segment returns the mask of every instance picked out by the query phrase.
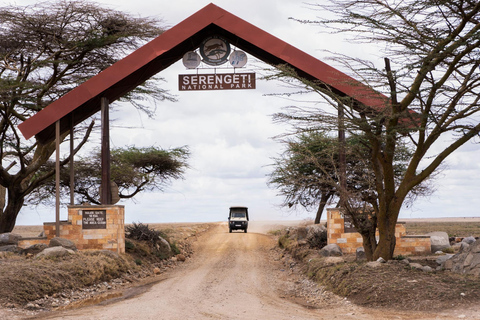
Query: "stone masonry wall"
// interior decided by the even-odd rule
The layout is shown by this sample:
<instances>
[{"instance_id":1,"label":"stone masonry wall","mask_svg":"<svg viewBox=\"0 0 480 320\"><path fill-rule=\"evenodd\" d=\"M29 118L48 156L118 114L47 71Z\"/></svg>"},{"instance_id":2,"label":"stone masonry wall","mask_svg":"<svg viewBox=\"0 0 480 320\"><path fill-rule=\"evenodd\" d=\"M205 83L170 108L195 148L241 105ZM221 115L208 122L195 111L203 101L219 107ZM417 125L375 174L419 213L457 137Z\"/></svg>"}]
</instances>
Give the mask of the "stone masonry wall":
<instances>
[{"instance_id":1,"label":"stone masonry wall","mask_svg":"<svg viewBox=\"0 0 480 320\"><path fill-rule=\"evenodd\" d=\"M338 208L333 208L331 209L327 209L327 232L328 244L336 244L341 248L343 253L355 253L356 249L363 246L363 241L361 235L356 232L345 232L345 219ZM404 224L397 224L395 232L396 244L394 255L414 255L430 253L431 249L430 237L426 236L406 236L406 229Z\"/></svg>"},{"instance_id":2,"label":"stone masonry wall","mask_svg":"<svg viewBox=\"0 0 480 320\"><path fill-rule=\"evenodd\" d=\"M79 250L87 250L91 249L98 250L108 250L120 253L125 253L124 212L124 206L115 205L111 206L83 205L79 206L68 206L68 221L60 221L60 237L73 241ZM25 248L33 244L42 243L48 244L50 240L56 236L56 227L55 223L44 223L45 238L25 238L20 241L19 246ZM100 218L89 226L87 219L95 220L89 216L84 216L84 212L97 212L105 210L105 219Z\"/></svg>"}]
</instances>

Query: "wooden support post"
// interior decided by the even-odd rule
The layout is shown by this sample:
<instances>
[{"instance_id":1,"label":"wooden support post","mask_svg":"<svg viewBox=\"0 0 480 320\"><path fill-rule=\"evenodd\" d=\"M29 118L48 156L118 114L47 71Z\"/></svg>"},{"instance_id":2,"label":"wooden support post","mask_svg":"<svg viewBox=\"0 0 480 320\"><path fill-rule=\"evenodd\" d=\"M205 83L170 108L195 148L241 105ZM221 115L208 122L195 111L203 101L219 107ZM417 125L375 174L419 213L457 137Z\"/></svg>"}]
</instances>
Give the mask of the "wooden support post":
<instances>
[{"instance_id":1,"label":"wooden support post","mask_svg":"<svg viewBox=\"0 0 480 320\"><path fill-rule=\"evenodd\" d=\"M341 103L339 103L338 108L338 127L339 157L339 167L340 197L339 201L340 207L344 208L344 203L345 199L347 186L346 179L346 165L345 142L345 137L344 114L344 105Z\"/></svg>"},{"instance_id":2,"label":"wooden support post","mask_svg":"<svg viewBox=\"0 0 480 320\"><path fill-rule=\"evenodd\" d=\"M73 112L70 118L70 161L69 159L70 167L69 165L70 171L70 205L74 205L74 123Z\"/></svg>"},{"instance_id":3,"label":"wooden support post","mask_svg":"<svg viewBox=\"0 0 480 320\"><path fill-rule=\"evenodd\" d=\"M112 203L112 198L110 178L110 158L109 135L109 102L107 98L103 97L101 99L101 166L102 170L100 202L107 205Z\"/></svg>"},{"instance_id":4,"label":"wooden support post","mask_svg":"<svg viewBox=\"0 0 480 320\"><path fill-rule=\"evenodd\" d=\"M60 237L60 120L56 120L56 136L55 140L56 150L56 159L55 172L56 180L55 178L56 184L56 203L55 210L56 214L55 221L56 237Z\"/></svg>"}]
</instances>

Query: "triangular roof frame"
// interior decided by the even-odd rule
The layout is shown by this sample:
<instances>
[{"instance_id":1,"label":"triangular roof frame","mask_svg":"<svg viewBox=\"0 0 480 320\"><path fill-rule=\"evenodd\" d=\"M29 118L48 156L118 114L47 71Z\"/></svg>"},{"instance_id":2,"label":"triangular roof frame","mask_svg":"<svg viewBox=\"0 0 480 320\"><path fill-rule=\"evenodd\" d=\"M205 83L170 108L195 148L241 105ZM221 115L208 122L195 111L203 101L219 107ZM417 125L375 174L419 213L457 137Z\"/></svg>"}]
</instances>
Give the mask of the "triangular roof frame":
<instances>
[{"instance_id":1,"label":"triangular roof frame","mask_svg":"<svg viewBox=\"0 0 480 320\"><path fill-rule=\"evenodd\" d=\"M181 59L186 52L197 49L205 38L212 35L222 36L234 46L271 65L289 64L301 76L311 80L319 80L336 92L351 97L357 102L375 109L384 106L387 98L374 90L315 58L211 3L205 7L116 63L77 87L19 125L20 130L27 140L35 135L40 142L52 141L55 137L55 123L60 120L60 130L62 134L70 129L72 119L75 126L100 110L102 97L106 97L110 102L115 101L151 77Z\"/></svg>"}]
</instances>

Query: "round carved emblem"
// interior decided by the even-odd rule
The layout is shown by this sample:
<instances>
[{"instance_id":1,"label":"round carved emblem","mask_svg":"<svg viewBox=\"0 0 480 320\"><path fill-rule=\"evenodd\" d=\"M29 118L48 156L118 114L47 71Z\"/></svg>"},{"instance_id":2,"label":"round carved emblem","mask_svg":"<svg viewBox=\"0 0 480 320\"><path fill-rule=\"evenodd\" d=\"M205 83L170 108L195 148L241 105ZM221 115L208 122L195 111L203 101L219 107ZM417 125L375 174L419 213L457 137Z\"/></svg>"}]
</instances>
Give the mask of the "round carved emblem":
<instances>
[{"instance_id":1,"label":"round carved emblem","mask_svg":"<svg viewBox=\"0 0 480 320\"><path fill-rule=\"evenodd\" d=\"M209 65L216 66L220 65L224 63L228 60L230 53L231 49L230 48L230 44L224 39L218 36L211 36L203 41L199 49L200 54L204 62Z\"/></svg>"}]
</instances>

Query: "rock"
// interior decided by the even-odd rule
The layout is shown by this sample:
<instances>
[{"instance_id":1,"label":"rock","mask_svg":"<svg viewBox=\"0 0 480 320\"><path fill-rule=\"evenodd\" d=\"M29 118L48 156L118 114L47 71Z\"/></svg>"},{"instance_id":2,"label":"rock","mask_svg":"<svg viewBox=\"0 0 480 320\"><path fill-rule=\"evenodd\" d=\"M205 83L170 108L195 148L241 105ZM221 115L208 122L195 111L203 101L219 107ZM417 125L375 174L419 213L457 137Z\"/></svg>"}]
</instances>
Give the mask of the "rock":
<instances>
[{"instance_id":1,"label":"rock","mask_svg":"<svg viewBox=\"0 0 480 320\"><path fill-rule=\"evenodd\" d=\"M469 248L470 245L466 242L462 242L461 241L460 246L459 252L462 252Z\"/></svg>"},{"instance_id":2,"label":"rock","mask_svg":"<svg viewBox=\"0 0 480 320\"><path fill-rule=\"evenodd\" d=\"M471 274L476 276L480 276L480 241L476 241L446 261L444 265L445 269L458 273Z\"/></svg>"},{"instance_id":3,"label":"rock","mask_svg":"<svg viewBox=\"0 0 480 320\"><path fill-rule=\"evenodd\" d=\"M466 243L470 245L474 243L476 241L475 237L471 236L465 238L461 241L464 243Z\"/></svg>"},{"instance_id":4,"label":"rock","mask_svg":"<svg viewBox=\"0 0 480 320\"><path fill-rule=\"evenodd\" d=\"M308 240L300 240L296 243L300 246L306 246L308 244L307 241Z\"/></svg>"},{"instance_id":5,"label":"rock","mask_svg":"<svg viewBox=\"0 0 480 320\"><path fill-rule=\"evenodd\" d=\"M447 254L440 256L436 259L436 263L441 266L443 266L447 260L448 260L454 256L453 254Z\"/></svg>"},{"instance_id":6,"label":"rock","mask_svg":"<svg viewBox=\"0 0 480 320\"><path fill-rule=\"evenodd\" d=\"M33 254L33 255L37 254L47 248L49 247L45 244L35 244L33 245L28 247L20 251L22 252L19 253L26 255Z\"/></svg>"},{"instance_id":7,"label":"rock","mask_svg":"<svg viewBox=\"0 0 480 320\"><path fill-rule=\"evenodd\" d=\"M328 265L334 265L339 264L345 262L345 260L341 257L327 257L324 259L324 263Z\"/></svg>"},{"instance_id":8,"label":"rock","mask_svg":"<svg viewBox=\"0 0 480 320\"><path fill-rule=\"evenodd\" d=\"M159 236L159 240L157 243L157 249L161 255L166 256L170 256L172 251L169 243L163 238Z\"/></svg>"},{"instance_id":9,"label":"rock","mask_svg":"<svg viewBox=\"0 0 480 320\"><path fill-rule=\"evenodd\" d=\"M358 261L362 261L366 260L366 256L365 251L363 247L360 247L356 249L356 260Z\"/></svg>"},{"instance_id":10,"label":"rock","mask_svg":"<svg viewBox=\"0 0 480 320\"><path fill-rule=\"evenodd\" d=\"M450 248L450 242L448 234L445 232L433 232L426 234L431 237L430 238L431 244L431 250L432 254L434 252L441 251L446 248Z\"/></svg>"},{"instance_id":11,"label":"rock","mask_svg":"<svg viewBox=\"0 0 480 320\"><path fill-rule=\"evenodd\" d=\"M156 267L153 269L153 273L156 275L161 273L161 272L160 268Z\"/></svg>"},{"instance_id":12,"label":"rock","mask_svg":"<svg viewBox=\"0 0 480 320\"><path fill-rule=\"evenodd\" d=\"M447 270L452 270L453 266L453 260L451 259L447 260L446 260L443 265L443 268Z\"/></svg>"},{"instance_id":13,"label":"rock","mask_svg":"<svg viewBox=\"0 0 480 320\"><path fill-rule=\"evenodd\" d=\"M296 233L297 237L297 241L306 239L307 237L307 228L305 227L298 227L296 231L297 231Z\"/></svg>"},{"instance_id":14,"label":"rock","mask_svg":"<svg viewBox=\"0 0 480 320\"><path fill-rule=\"evenodd\" d=\"M366 266L372 268L378 268L382 266L382 263L378 261L371 261L366 263Z\"/></svg>"},{"instance_id":15,"label":"rock","mask_svg":"<svg viewBox=\"0 0 480 320\"><path fill-rule=\"evenodd\" d=\"M12 233L3 233L1 234L0 235L0 246L11 245L17 245L19 240L22 238L21 235Z\"/></svg>"},{"instance_id":16,"label":"rock","mask_svg":"<svg viewBox=\"0 0 480 320\"><path fill-rule=\"evenodd\" d=\"M418 269L423 270L423 266L421 264L417 263L410 263L410 267L414 269Z\"/></svg>"},{"instance_id":17,"label":"rock","mask_svg":"<svg viewBox=\"0 0 480 320\"><path fill-rule=\"evenodd\" d=\"M49 247L58 247L58 246L75 251L77 250L76 245L70 240L64 238L58 237L54 237L56 238L51 239L49 243Z\"/></svg>"},{"instance_id":18,"label":"rock","mask_svg":"<svg viewBox=\"0 0 480 320\"><path fill-rule=\"evenodd\" d=\"M182 254L177 254L177 260L182 262L186 261L186 257Z\"/></svg>"},{"instance_id":19,"label":"rock","mask_svg":"<svg viewBox=\"0 0 480 320\"><path fill-rule=\"evenodd\" d=\"M8 252L19 253L21 249L16 245L12 244L10 245L6 245L0 246L0 252Z\"/></svg>"},{"instance_id":20,"label":"rock","mask_svg":"<svg viewBox=\"0 0 480 320\"><path fill-rule=\"evenodd\" d=\"M410 263L409 259L405 258L407 259L404 259L400 260L400 263L406 265L406 266L410 265Z\"/></svg>"},{"instance_id":21,"label":"rock","mask_svg":"<svg viewBox=\"0 0 480 320\"><path fill-rule=\"evenodd\" d=\"M35 256L36 259L41 258L42 258L63 257L71 254L75 254L76 253L72 250L59 246L54 246L56 247L51 247L47 248Z\"/></svg>"},{"instance_id":22,"label":"rock","mask_svg":"<svg viewBox=\"0 0 480 320\"><path fill-rule=\"evenodd\" d=\"M423 266L422 269L422 271L427 272L431 272L434 270L429 266Z\"/></svg>"},{"instance_id":23,"label":"rock","mask_svg":"<svg viewBox=\"0 0 480 320\"><path fill-rule=\"evenodd\" d=\"M455 252L459 251L461 248L462 243L454 243L453 242L452 247L454 251Z\"/></svg>"},{"instance_id":24,"label":"rock","mask_svg":"<svg viewBox=\"0 0 480 320\"><path fill-rule=\"evenodd\" d=\"M320 255L324 257L341 256L343 256L343 254L340 247L336 244L329 244L322 248L319 252Z\"/></svg>"},{"instance_id":25,"label":"rock","mask_svg":"<svg viewBox=\"0 0 480 320\"><path fill-rule=\"evenodd\" d=\"M386 260L381 257L380 257L375 261L381 263L386 263Z\"/></svg>"},{"instance_id":26,"label":"rock","mask_svg":"<svg viewBox=\"0 0 480 320\"><path fill-rule=\"evenodd\" d=\"M25 309L34 309L38 307L39 306L34 304L34 303L28 302L30 303L27 303L25 307L27 308Z\"/></svg>"}]
</instances>

